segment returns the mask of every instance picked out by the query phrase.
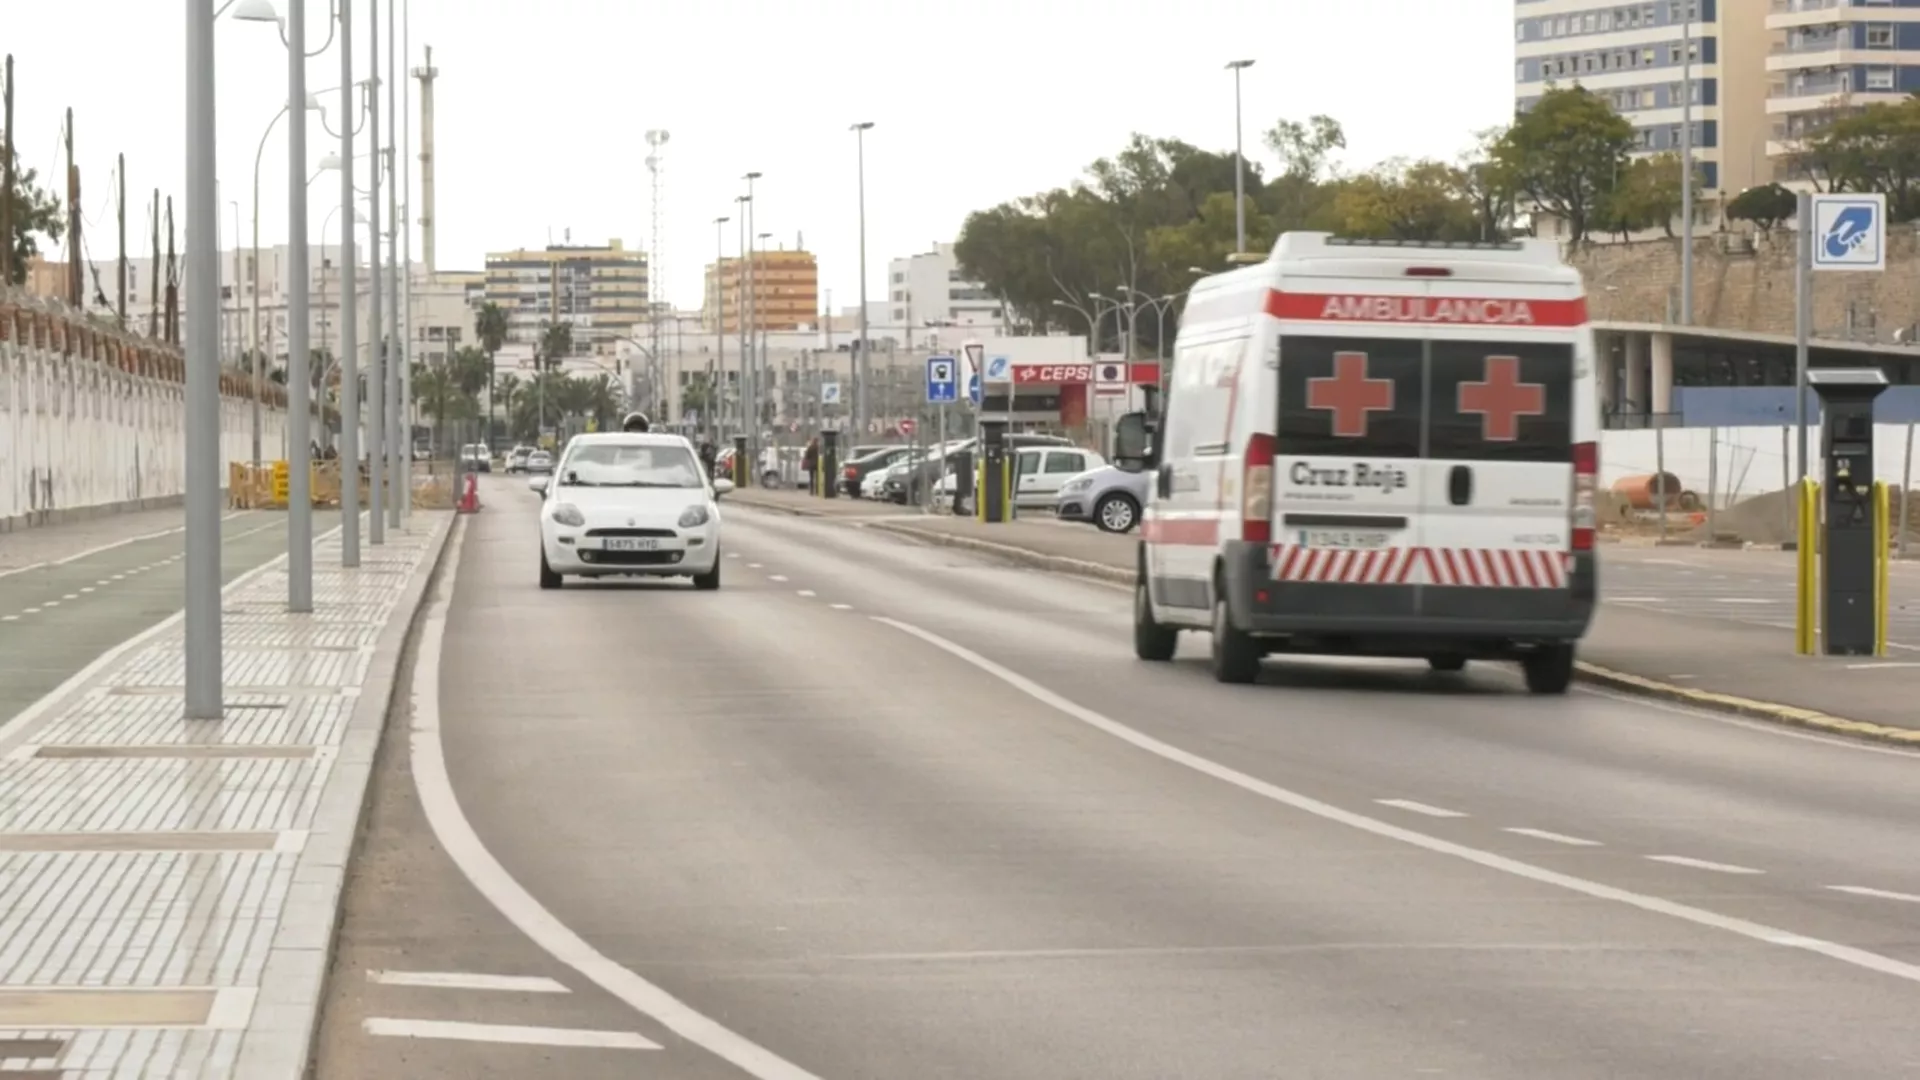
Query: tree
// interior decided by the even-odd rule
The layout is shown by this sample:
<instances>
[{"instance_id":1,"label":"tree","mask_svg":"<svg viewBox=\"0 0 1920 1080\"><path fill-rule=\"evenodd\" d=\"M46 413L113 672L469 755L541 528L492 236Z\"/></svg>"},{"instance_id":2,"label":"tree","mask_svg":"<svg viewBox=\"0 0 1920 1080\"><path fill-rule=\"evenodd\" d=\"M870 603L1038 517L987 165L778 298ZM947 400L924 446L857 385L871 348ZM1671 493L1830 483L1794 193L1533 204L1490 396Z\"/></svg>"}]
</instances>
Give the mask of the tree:
<instances>
[{"instance_id":1,"label":"tree","mask_svg":"<svg viewBox=\"0 0 1920 1080\"><path fill-rule=\"evenodd\" d=\"M567 322L543 323L536 351L536 366L544 370L557 370L566 358L573 353L572 324Z\"/></svg>"},{"instance_id":2,"label":"tree","mask_svg":"<svg viewBox=\"0 0 1920 1080\"><path fill-rule=\"evenodd\" d=\"M1474 146L1463 154L1456 170L1459 195L1472 209L1477 227L1475 240L1492 243L1505 240L1511 232L1515 210L1514 185L1510 172L1496 159L1495 150L1504 134L1504 129L1496 128L1476 133Z\"/></svg>"},{"instance_id":3,"label":"tree","mask_svg":"<svg viewBox=\"0 0 1920 1080\"><path fill-rule=\"evenodd\" d=\"M1355 237L1427 241L1457 241L1474 239L1479 230L1474 209L1461 195L1462 181L1457 168L1440 161L1424 160L1415 162L1391 161L1344 183L1333 199L1343 234Z\"/></svg>"},{"instance_id":4,"label":"tree","mask_svg":"<svg viewBox=\"0 0 1920 1080\"><path fill-rule=\"evenodd\" d=\"M492 373L497 353L507 340L510 326L508 317L504 309L494 302L488 301L476 312L475 324L476 338L488 361L488 373ZM488 413L487 440L491 440L493 436L494 396L490 377L488 387Z\"/></svg>"},{"instance_id":5,"label":"tree","mask_svg":"<svg viewBox=\"0 0 1920 1080\"><path fill-rule=\"evenodd\" d=\"M1633 127L1603 100L1580 86L1548 89L1532 108L1520 114L1494 147L1493 158L1512 180L1514 190L1543 212L1563 220L1575 242L1584 240L1607 211L1608 198L1628 168L1628 155L1634 144Z\"/></svg>"},{"instance_id":6,"label":"tree","mask_svg":"<svg viewBox=\"0 0 1920 1080\"><path fill-rule=\"evenodd\" d=\"M1920 216L1920 97L1909 97L1899 102L1872 104L1840 116L1806 142L1796 162L1827 190L1885 194L1891 221L1904 222Z\"/></svg>"},{"instance_id":7,"label":"tree","mask_svg":"<svg viewBox=\"0 0 1920 1080\"><path fill-rule=\"evenodd\" d=\"M1609 195L1603 217L1608 231L1618 233L1624 238L1636 232L1658 226L1670 237L1674 236L1673 224L1682 207L1682 164L1677 154L1663 154L1652 157L1636 159L1630 163Z\"/></svg>"},{"instance_id":8,"label":"tree","mask_svg":"<svg viewBox=\"0 0 1920 1080\"><path fill-rule=\"evenodd\" d=\"M1797 194L1777 183L1770 184L1746 189L1727 204L1726 215L1733 220L1748 221L1763 230L1770 230L1782 223L1797 216Z\"/></svg>"},{"instance_id":9,"label":"tree","mask_svg":"<svg viewBox=\"0 0 1920 1080\"><path fill-rule=\"evenodd\" d=\"M43 236L55 244L63 238L66 224L60 201L54 194L38 186L37 171L20 165L17 147L14 154L14 188L11 194L12 238L11 286L25 285L30 260L41 253L38 238Z\"/></svg>"}]
</instances>

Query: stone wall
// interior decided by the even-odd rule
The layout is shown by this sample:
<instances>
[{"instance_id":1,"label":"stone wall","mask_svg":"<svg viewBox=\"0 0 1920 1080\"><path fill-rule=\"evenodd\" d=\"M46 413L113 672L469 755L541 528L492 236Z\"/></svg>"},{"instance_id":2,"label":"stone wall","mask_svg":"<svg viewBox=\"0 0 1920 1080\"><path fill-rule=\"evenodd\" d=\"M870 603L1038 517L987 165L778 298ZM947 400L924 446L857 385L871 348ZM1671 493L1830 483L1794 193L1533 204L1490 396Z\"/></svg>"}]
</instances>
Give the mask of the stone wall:
<instances>
[{"instance_id":1,"label":"stone wall","mask_svg":"<svg viewBox=\"0 0 1920 1080\"><path fill-rule=\"evenodd\" d=\"M1794 331L1794 233L1778 228L1728 252L1721 236L1702 236L1695 241L1695 323L1703 327L1791 335ZM1824 272L1814 274L1814 336L1891 343L1895 329L1920 324L1920 243L1912 227L1896 226L1889 234L1887 269L1883 274ZM1572 251L1567 260L1586 276L1591 316L1598 322L1668 322L1669 302L1677 313L1680 275L1680 241L1662 239L1622 244L1596 244ZM1726 241L1742 239L1729 233Z\"/></svg>"}]
</instances>

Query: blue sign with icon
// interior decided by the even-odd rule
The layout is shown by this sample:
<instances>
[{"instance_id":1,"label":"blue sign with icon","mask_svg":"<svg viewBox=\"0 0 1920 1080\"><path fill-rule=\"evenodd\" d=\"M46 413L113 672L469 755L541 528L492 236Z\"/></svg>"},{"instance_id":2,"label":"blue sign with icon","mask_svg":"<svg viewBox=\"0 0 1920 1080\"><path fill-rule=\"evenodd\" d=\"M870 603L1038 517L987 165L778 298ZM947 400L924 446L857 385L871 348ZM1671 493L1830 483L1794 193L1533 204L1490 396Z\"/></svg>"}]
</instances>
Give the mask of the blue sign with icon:
<instances>
[{"instance_id":1,"label":"blue sign with icon","mask_svg":"<svg viewBox=\"0 0 1920 1080\"><path fill-rule=\"evenodd\" d=\"M985 381L989 383L1000 384L1013 382L1013 377L1010 356L996 355L988 359L986 364Z\"/></svg>"},{"instance_id":2,"label":"blue sign with icon","mask_svg":"<svg viewBox=\"0 0 1920 1080\"><path fill-rule=\"evenodd\" d=\"M977 408L983 404L983 393L980 374L976 372L969 376L967 390L969 400L973 406Z\"/></svg>"},{"instance_id":3,"label":"blue sign with icon","mask_svg":"<svg viewBox=\"0 0 1920 1080\"><path fill-rule=\"evenodd\" d=\"M1838 193L1817 193L1812 195L1812 268L1818 270L1861 271L1884 271L1886 264L1886 199L1884 194Z\"/></svg>"},{"instance_id":4,"label":"blue sign with icon","mask_svg":"<svg viewBox=\"0 0 1920 1080\"><path fill-rule=\"evenodd\" d=\"M928 357L926 377L926 402L936 404L952 403L958 401L958 366L954 357L947 355L937 355Z\"/></svg>"}]
</instances>

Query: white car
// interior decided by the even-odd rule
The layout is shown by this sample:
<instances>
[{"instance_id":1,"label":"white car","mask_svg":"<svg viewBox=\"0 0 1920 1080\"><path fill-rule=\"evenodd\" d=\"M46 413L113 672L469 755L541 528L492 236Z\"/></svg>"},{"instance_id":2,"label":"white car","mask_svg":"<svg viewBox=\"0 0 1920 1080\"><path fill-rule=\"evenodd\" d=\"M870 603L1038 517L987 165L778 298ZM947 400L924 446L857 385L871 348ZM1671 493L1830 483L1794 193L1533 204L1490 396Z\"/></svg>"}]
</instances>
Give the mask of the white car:
<instances>
[{"instance_id":1,"label":"white car","mask_svg":"<svg viewBox=\"0 0 1920 1080\"><path fill-rule=\"evenodd\" d=\"M860 491L860 498L877 501L885 499L885 483L889 468L876 468L869 471L862 481Z\"/></svg>"},{"instance_id":2,"label":"white car","mask_svg":"<svg viewBox=\"0 0 1920 1080\"><path fill-rule=\"evenodd\" d=\"M721 523L716 498L734 489L730 480L707 481L692 444L681 435L599 432L574 437L552 475L531 477L528 487L542 493L539 583L542 589L558 589L566 577L640 576L645 577L690 576L697 590L719 589L721 578Z\"/></svg>"}]
</instances>

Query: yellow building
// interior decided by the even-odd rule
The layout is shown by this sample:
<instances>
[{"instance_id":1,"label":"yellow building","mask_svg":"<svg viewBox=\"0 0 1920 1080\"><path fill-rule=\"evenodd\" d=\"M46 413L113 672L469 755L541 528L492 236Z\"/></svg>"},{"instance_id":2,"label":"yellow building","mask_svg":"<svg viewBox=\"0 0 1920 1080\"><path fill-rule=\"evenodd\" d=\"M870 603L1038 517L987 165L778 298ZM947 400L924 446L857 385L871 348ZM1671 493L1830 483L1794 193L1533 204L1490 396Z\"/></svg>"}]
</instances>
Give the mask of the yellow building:
<instances>
[{"instance_id":1,"label":"yellow building","mask_svg":"<svg viewBox=\"0 0 1920 1080\"><path fill-rule=\"evenodd\" d=\"M500 305L507 312L510 342L536 343L544 326L555 321L571 322L576 353L610 352L612 341L631 332L632 326L647 321L649 284L646 254L625 249L619 239L611 239L605 247L552 245L542 250L520 250L488 254L486 260L485 301Z\"/></svg>"},{"instance_id":2,"label":"yellow building","mask_svg":"<svg viewBox=\"0 0 1920 1080\"><path fill-rule=\"evenodd\" d=\"M789 331L819 323L818 267L814 254L804 251L771 250L755 252L751 257L752 323L757 331ZM747 261L732 257L707 266L703 320L707 328L727 333L739 333L745 315Z\"/></svg>"}]
</instances>

